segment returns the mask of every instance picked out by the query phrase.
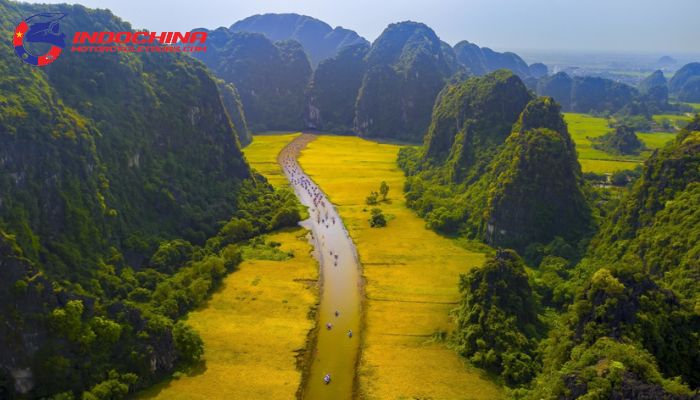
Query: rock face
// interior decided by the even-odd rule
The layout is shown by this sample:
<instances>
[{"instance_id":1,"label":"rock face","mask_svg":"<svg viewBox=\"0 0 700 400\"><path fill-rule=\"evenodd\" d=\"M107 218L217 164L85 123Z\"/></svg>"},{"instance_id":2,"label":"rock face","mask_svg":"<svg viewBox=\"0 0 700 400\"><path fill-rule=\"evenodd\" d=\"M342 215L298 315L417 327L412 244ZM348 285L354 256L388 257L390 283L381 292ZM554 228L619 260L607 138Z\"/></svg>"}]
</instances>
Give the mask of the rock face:
<instances>
[{"instance_id":1,"label":"rock face","mask_svg":"<svg viewBox=\"0 0 700 400\"><path fill-rule=\"evenodd\" d=\"M604 78L592 77L576 77L572 78L563 72L539 80L537 87L537 95L553 97L555 101L561 104L564 111L579 112L616 112L639 98L639 92L633 87Z\"/></svg>"},{"instance_id":2,"label":"rock face","mask_svg":"<svg viewBox=\"0 0 700 400\"><path fill-rule=\"evenodd\" d=\"M510 71L501 70L482 77L473 78L445 89L437 101L434 109L431 123L425 138L424 151L424 162L433 165L447 167L453 180L460 181L479 173L494 154L497 146L503 143L526 104L531 100L531 96L521 80Z\"/></svg>"},{"instance_id":3,"label":"rock face","mask_svg":"<svg viewBox=\"0 0 700 400\"><path fill-rule=\"evenodd\" d=\"M573 85L573 81L571 77L564 72L560 72L551 76L543 78L538 82L537 89L538 95L548 96L551 97L561 105L563 110L570 110L571 104L571 92Z\"/></svg>"},{"instance_id":4,"label":"rock face","mask_svg":"<svg viewBox=\"0 0 700 400\"><path fill-rule=\"evenodd\" d=\"M500 70L485 76L473 78L445 89L436 103L431 124L422 149L416 155L405 151L400 154L399 163L409 176L406 188L407 204L427 219L428 226L449 233L461 232L470 237L477 237L493 245L513 248L520 251L532 243L548 243L558 236L569 242L575 242L591 230L591 216L582 191L583 180L574 145L569 135L558 104L548 97L534 99L521 80L510 71Z\"/></svg>"},{"instance_id":5,"label":"rock face","mask_svg":"<svg viewBox=\"0 0 700 400\"><path fill-rule=\"evenodd\" d=\"M430 121L430 114L435 98L447 80L456 70L457 66L449 63L454 57L444 46L432 29L423 24L412 22L404 22L389 25L373 44L365 59L367 69L357 99L355 130L360 136L393 138L417 141L421 139Z\"/></svg>"},{"instance_id":6,"label":"rock face","mask_svg":"<svg viewBox=\"0 0 700 400\"><path fill-rule=\"evenodd\" d=\"M458 62L462 64L468 71L475 75L483 75L499 69L507 69L523 78L531 75L530 69L523 59L514 53L510 52L499 53L485 47L481 49L478 45L465 41L461 41L455 45L454 50Z\"/></svg>"},{"instance_id":7,"label":"rock face","mask_svg":"<svg viewBox=\"0 0 700 400\"><path fill-rule=\"evenodd\" d=\"M639 84L639 90L646 100L651 103L662 109L667 108L668 104L669 92L667 80L661 70L656 70Z\"/></svg>"},{"instance_id":8,"label":"rock face","mask_svg":"<svg viewBox=\"0 0 700 400\"><path fill-rule=\"evenodd\" d=\"M694 102L700 102L700 63L690 63L685 65L679 70L675 74L669 82L669 89L671 94L681 101Z\"/></svg>"},{"instance_id":9,"label":"rock face","mask_svg":"<svg viewBox=\"0 0 700 400\"><path fill-rule=\"evenodd\" d=\"M485 238L490 244L522 250L531 243L547 243L558 236L574 243L590 230L590 212L582 191L583 180L574 145L560 112L560 107L550 98L544 97L532 101L525 107L513 132L508 138L503 149L492 163L485 179L490 182L488 205L485 211L486 227Z\"/></svg>"},{"instance_id":10,"label":"rock face","mask_svg":"<svg viewBox=\"0 0 700 400\"><path fill-rule=\"evenodd\" d=\"M648 76L639 84L639 88L642 93L646 93L650 92L654 88L659 87L663 87L667 86L667 81L662 70L657 70Z\"/></svg>"},{"instance_id":11,"label":"rock face","mask_svg":"<svg viewBox=\"0 0 700 400\"><path fill-rule=\"evenodd\" d=\"M312 72L308 58L301 45L295 41L273 42L262 34L252 33L234 33L225 28L220 28L214 31L209 32L207 52L192 54L207 65L215 74L226 82L234 84L239 93L249 128L254 131L260 131L278 129L304 129L305 91Z\"/></svg>"},{"instance_id":12,"label":"rock face","mask_svg":"<svg viewBox=\"0 0 700 400\"><path fill-rule=\"evenodd\" d=\"M249 17L234 23L229 30L233 32L245 32L265 34L271 41L279 41L294 40L300 43L308 54L313 66L317 66L322 61L335 56L346 46L359 45L369 45L369 42L353 31L339 27L333 28L324 22L308 16L295 14L264 14Z\"/></svg>"},{"instance_id":13,"label":"rock face","mask_svg":"<svg viewBox=\"0 0 700 400\"><path fill-rule=\"evenodd\" d=\"M337 55L320 63L314 72L312 80L307 93L308 108L306 118L308 126L319 130L342 133L352 132L354 128L355 104L366 70L364 58L369 51L369 44L358 44L343 48Z\"/></svg>"},{"instance_id":14,"label":"rock face","mask_svg":"<svg viewBox=\"0 0 700 400\"><path fill-rule=\"evenodd\" d=\"M221 96L222 102L232 122L236 132L236 135L241 147L247 146L252 140L252 136L248 127L239 93L233 84L227 83L223 80L217 79L216 82Z\"/></svg>"},{"instance_id":15,"label":"rock face","mask_svg":"<svg viewBox=\"0 0 700 400\"><path fill-rule=\"evenodd\" d=\"M534 63L529 66L529 71L531 76L537 79L547 76L549 72L548 68L545 64L541 63Z\"/></svg>"}]
</instances>

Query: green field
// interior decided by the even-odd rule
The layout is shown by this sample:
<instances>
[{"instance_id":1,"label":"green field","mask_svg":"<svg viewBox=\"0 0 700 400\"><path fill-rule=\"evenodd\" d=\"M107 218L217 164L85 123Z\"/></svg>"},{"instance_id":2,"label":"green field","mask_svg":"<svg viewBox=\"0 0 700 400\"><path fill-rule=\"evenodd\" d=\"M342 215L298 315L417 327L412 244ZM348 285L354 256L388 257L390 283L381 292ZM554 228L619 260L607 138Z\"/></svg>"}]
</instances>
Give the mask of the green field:
<instances>
[{"instance_id":1,"label":"green field","mask_svg":"<svg viewBox=\"0 0 700 400\"><path fill-rule=\"evenodd\" d=\"M667 114L662 114L658 115L653 115L652 118L657 124L662 125L667 120L668 124L676 129L680 129L684 127L687 123L691 121L692 117L687 115Z\"/></svg>"},{"instance_id":2,"label":"green field","mask_svg":"<svg viewBox=\"0 0 700 400\"><path fill-rule=\"evenodd\" d=\"M467 250L455 241L440 236L424 227L426 223L405 206L402 190L405 177L396 164L398 145L375 143L355 137L320 136L303 151L300 162L305 171L318 183L338 209L358 249L366 285L365 327L359 374L361 397L367 399L492 399L501 397L501 389L481 372L465 364L463 360L443 343L432 340L434 332L451 330L450 310L454 308L459 297L457 286L459 275L484 262L484 254ZM389 202L380 206L390 218L387 228L369 228L369 212L364 200L371 190L377 190L381 181L386 181L390 187Z\"/></svg>"},{"instance_id":3,"label":"green field","mask_svg":"<svg viewBox=\"0 0 700 400\"><path fill-rule=\"evenodd\" d=\"M606 119L585 114L573 113L563 113L570 133L575 143L580 163L584 172L608 173L624 169L631 169L643 162L651 153L653 149L660 148L675 137L675 133L662 132L644 133L637 134L649 150L643 152L638 156L622 156L610 154L593 148L590 138L599 137L611 131ZM673 117L682 126L682 120L689 117L674 115L660 115L654 117L665 118Z\"/></svg>"}]
</instances>

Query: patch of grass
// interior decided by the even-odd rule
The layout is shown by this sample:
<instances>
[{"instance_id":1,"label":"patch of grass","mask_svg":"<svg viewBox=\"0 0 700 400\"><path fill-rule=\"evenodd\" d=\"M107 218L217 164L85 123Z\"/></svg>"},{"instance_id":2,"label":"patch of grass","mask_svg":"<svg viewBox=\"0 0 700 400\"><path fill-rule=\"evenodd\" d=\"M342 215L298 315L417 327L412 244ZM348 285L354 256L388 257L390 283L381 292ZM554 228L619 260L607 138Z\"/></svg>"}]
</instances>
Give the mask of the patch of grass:
<instances>
[{"instance_id":1,"label":"patch of grass","mask_svg":"<svg viewBox=\"0 0 700 400\"><path fill-rule=\"evenodd\" d=\"M700 103L684 103L686 104L693 108L696 112L700 112Z\"/></svg>"},{"instance_id":2,"label":"patch of grass","mask_svg":"<svg viewBox=\"0 0 700 400\"><path fill-rule=\"evenodd\" d=\"M288 259L294 257L294 253L290 251L283 251L281 248L281 243L273 240L267 240L268 236L258 236L252 239L241 248L244 261L245 260L264 260L283 261Z\"/></svg>"},{"instance_id":3,"label":"patch of grass","mask_svg":"<svg viewBox=\"0 0 700 400\"><path fill-rule=\"evenodd\" d=\"M501 397L500 388L480 371L465 364L457 354L433 338L436 331L448 332L453 328L449 314L458 300L458 276L469 269L482 264L485 254L468 250L460 242L440 236L424 227L426 223L405 206L402 190L405 178L396 163L399 146L394 144L381 144L353 137L320 136L303 151L300 162L305 171L316 181L337 207L357 247L366 281L365 331L359 372L361 397L368 399L455 398L492 399ZM371 229L369 223L369 207L364 203L369 192L378 188L381 181L386 181L390 187L389 200L381 205L384 212L393 216L385 228Z\"/></svg>"},{"instance_id":4,"label":"patch of grass","mask_svg":"<svg viewBox=\"0 0 700 400\"><path fill-rule=\"evenodd\" d=\"M243 149L244 155L252 167L260 173L264 175L273 186L278 187L288 186L288 182L282 170L277 161L277 157L282 148L301 133L287 133L275 135L271 134L255 135L251 144Z\"/></svg>"},{"instance_id":5,"label":"patch of grass","mask_svg":"<svg viewBox=\"0 0 700 400\"><path fill-rule=\"evenodd\" d=\"M269 240L281 243L281 251L291 251L295 256L282 261L262 260L246 260L240 266L239 270L227 276L221 287L203 307L189 314L188 323L199 332L205 345L204 366L167 382L155 386L140 394L141 399L293 399L300 383L301 373L296 367L296 351L305 348L306 335L315 323L308 318L309 310L317 303L317 264L310 255L311 247L302 228L295 228L269 235Z\"/></svg>"},{"instance_id":6,"label":"patch of grass","mask_svg":"<svg viewBox=\"0 0 700 400\"><path fill-rule=\"evenodd\" d=\"M583 159L579 158L579 162L584 172L592 172L600 174L609 173L622 170L630 170L641 164L639 163L641 162L633 161L599 160L591 159Z\"/></svg>"},{"instance_id":7,"label":"patch of grass","mask_svg":"<svg viewBox=\"0 0 700 400\"><path fill-rule=\"evenodd\" d=\"M647 158L653 149L660 148L675 137L675 133L664 132L636 133L649 150L643 151L637 156L623 156L611 154L593 148L590 138L599 137L611 131L606 119L585 114L573 113L563 113L570 133L575 143L580 163L584 172L611 173L615 171L634 168ZM676 115L661 115L653 117L665 118L674 117L682 127L682 119L687 117Z\"/></svg>"},{"instance_id":8,"label":"patch of grass","mask_svg":"<svg viewBox=\"0 0 700 400\"><path fill-rule=\"evenodd\" d=\"M663 126L664 122L667 121L669 125L678 129L682 128L693 119L689 116L685 115L669 114L663 114L661 115L653 115L652 117L654 121L658 124Z\"/></svg>"},{"instance_id":9,"label":"patch of grass","mask_svg":"<svg viewBox=\"0 0 700 400\"><path fill-rule=\"evenodd\" d=\"M670 141L674 139L676 135L675 133L665 132L652 132L648 133L642 132L638 132L637 135L639 138L645 145L649 149L655 149L660 148L664 146Z\"/></svg>"}]
</instances>

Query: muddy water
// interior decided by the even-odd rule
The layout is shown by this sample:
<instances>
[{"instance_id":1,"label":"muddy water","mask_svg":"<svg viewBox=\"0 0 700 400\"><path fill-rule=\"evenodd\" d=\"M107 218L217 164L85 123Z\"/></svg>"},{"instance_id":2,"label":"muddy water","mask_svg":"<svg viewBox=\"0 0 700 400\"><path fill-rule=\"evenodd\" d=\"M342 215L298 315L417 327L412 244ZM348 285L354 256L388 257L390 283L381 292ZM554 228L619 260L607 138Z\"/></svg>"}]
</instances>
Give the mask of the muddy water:
<instances>
[{"instance_id":1,"label":"muddy water","mask_svg":"<svg viewBox=\"0 0 700 400\"><path fill-rule=\"evenodd\" d=\"M311 230L316 253L320 263L322 288L318 316L318 332L312 360L303 391L303 398L308 400L351 399L353 395L356 362L358 357L360 339L361 287L360 269L355 248L336 210L317 186L301 169L297 161L298 153L316 136L305 134L298 137L283 149L279 157L279 161L297 196L304 205L308 207L310 218L301 224ZM323 379L326 374L330 374L331 381L327 385ZM352 331L352 337L348 336L348 331ZM327 324L332 324L331 328L327 329Z\"/></svg>"}]
</instances>

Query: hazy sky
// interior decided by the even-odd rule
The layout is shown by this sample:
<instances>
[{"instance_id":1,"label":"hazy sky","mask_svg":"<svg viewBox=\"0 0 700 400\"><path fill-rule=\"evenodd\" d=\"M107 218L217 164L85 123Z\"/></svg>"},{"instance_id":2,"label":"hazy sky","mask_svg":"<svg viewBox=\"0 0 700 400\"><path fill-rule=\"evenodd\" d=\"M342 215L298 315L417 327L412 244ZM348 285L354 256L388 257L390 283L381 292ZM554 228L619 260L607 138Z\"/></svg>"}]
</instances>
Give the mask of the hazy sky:
<instances>
[{"instance_id":1,"label":"hazy sky","mask_svg":"<svg viewBox=\"0 0 700 400\"><path fill-rule=\"evenodd\" d=\"M221 26L230 26L233 22L254 14L270 12L294 12L319 18L335 27L339 25L354 30L372 42L389 23L407 20L423 22L433 28L441 39L452 44L464 39L499 50L557 50L671 53L700 53L700 0L419 0L174 0L166 1L130 0L79 0L78 2L89 7L108 8L137 27L156 31L175 30L187 30L197 27L215 28ZM34 1L37 2L67 2L54 0Z\"/></svg>"}]
</instances>

